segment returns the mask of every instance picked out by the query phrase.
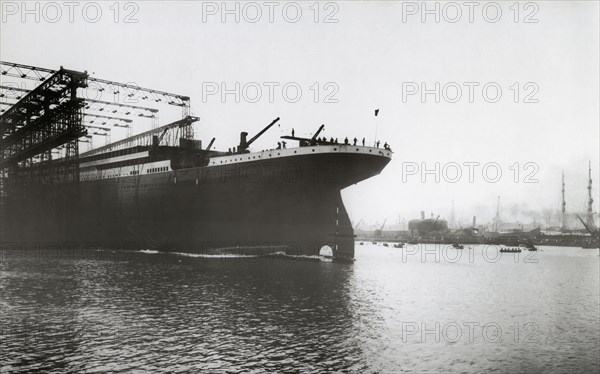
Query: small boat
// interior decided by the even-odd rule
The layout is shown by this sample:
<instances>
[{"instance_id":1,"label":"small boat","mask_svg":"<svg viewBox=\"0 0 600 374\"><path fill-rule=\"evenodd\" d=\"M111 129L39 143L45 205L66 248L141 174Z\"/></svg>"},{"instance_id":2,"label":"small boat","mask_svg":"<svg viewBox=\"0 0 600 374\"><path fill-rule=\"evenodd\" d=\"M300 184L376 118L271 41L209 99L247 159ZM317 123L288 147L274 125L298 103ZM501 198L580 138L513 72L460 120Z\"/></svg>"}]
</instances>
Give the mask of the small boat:
<instances>
[{"instance_id":1,"label":"small boat","mask_svg":"<svg viewBox=\"0 0 600 374\"><path fill-rule=\"evenodd\" d=\"M375 241L373 241L372 244L376 245L379 244Z\"/></svg>"},{"instance_id":2,"label":"small boat","mask_svg":"<svg viewBox=\"0 0 600 374\"><path fill-rule=\"evenodd\" d=\"M392 246L395 248L402 248L404 247L404 243L396 243Z\"/></svg>"},{"instance_id":3,"label":"small boat","mask_svg":"<svg viewBox=\"0 0 600 374\"><path fill-rule=\"evenodd\" d=\"M383 245L384 247L388 247L388 243L384 242Z\"/></svg>"},{"instance_id":4,"label":"small boat","mask_svg":"<svg viewBox=\"0 0 600 374\"><path fill-rule=\"evenodd\" d=\"M536 246L531 243L524 243L526 244L522 244L518 247L525 249L523 250L533 251L537 251L538 249Z\"/></svg>"},{"instance_id":5,"label":"small boat","mask_svg":"<svg viewBox=\"0 0 600 374\"><path fill-rule=\"evenodd\" d=\"M512 248L502 247L499 251L502 253L520 253L523 251L519 248Z\"/></svg>"},{"instance_id":6,"label":"small boat","mask_svg":"<svg viewBox=\"0 0 600 374\"><path fill-rule=\"evenodd\" d=\"M364 243L362 242L360 242L360 245L364 245Z\"/></svg>"},{"instance_id":7,"label":"small boat","mask_svg":"<svg viewBox=\"0 0 600 374\"><path fill-rule=\"evenodd\" d=\"M464 246L458 243L454 243L452 244L453 248L458 249L464 249Z\"/></svg>"}]
</instances>

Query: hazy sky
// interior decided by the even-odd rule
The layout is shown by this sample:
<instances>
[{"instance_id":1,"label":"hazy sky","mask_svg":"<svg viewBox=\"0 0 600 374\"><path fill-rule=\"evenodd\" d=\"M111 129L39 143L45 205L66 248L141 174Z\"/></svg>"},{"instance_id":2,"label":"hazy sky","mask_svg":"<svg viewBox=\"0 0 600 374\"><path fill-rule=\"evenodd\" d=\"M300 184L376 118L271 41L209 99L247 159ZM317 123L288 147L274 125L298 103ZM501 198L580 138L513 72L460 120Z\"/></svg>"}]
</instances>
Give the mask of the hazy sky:
<instances>
[{"instance_id":1,"label":"hazy sky","mask_svg":"<svg viewBox=\"0 0 600 374\"><path fill-rule=\"evenodd\" d=\"M568 210L585 211L588 160L592 161L596 212L598 208L599 160L599 6L597 1L483 2L427 2L425 10L421 2L380 1L296 2L179 2L173 1L115 2L28 3L29 13L23 11L22 2L2 1L0 59L56 69L60 67L87 71L97 77L190 95L193 114L202 117L196 135L207 142L215 135L217 149L226 149L238 143L240 130L252 135L280 115L281 126L268 132L254 145L257 150L273 146L282 133L311 134L323 122L326 136L374 139L376 131L378 138L391 144L395 157L381 175L343 191L351 219L396 223L400 218L417 218L421 210L449 218L453 199L457 218L469 223L473 214L483 223L494 216L497 196L501 196L502 216L528 222L533 210L559 208L561 170L565 171ZM436 182L434 172L423 182L421 168L434 169L438 162L440 181ZM222 88L235 91L236 81L240 86L239 104L232 93L221 96ZM163 124L173 119L167 111L160 111ZM463 176L455 181L458 164ZM494 183L497 167L503 175ZM472 183L469 179L469 170L474 170ZM481 175L485 164L488 174ZM4 82L18 81L7 77Z\"/></svg>"}]
</instances>

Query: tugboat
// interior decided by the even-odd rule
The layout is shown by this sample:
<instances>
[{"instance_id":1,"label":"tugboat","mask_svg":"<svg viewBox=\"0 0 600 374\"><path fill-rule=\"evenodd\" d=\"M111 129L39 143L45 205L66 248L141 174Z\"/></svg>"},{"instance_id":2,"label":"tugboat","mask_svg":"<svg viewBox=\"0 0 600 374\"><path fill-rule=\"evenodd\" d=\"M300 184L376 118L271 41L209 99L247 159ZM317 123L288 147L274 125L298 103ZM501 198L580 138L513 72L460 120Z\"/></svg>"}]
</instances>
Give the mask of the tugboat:
<instances>
[{"instance_id":1,"label":"tugboat","mask_svg":"<svg viewBox=\"0 0 600 374\"><path fill-rule=\"evenodd\" d=\"M518 247L525 249L529 251L537 251L538 249L533 243L529 242L528 243L522 244Z\"/></svg>"}]
</instances>

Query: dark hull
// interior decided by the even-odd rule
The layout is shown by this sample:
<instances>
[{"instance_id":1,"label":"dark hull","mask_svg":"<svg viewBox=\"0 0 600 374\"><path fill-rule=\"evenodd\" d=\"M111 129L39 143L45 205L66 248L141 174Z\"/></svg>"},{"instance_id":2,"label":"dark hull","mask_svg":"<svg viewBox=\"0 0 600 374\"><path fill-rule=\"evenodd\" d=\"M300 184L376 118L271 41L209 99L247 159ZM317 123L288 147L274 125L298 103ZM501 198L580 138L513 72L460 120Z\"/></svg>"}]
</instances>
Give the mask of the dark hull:
<instances>
[{"instance_id":1,"label":"dark hull","mask_svg":"<svg viewBox=\"0 0 600 374\"><path fill-rule=\"evenodd\" d=\"M340 195L341 189L377 174L383 169L390 159L379 155L343 153L321 153L196 168L145 175L63 184L30 183L22 187L21 195L29 198L8 199L3 215L5 234L9 240L29 243L74 242L78 245L133 249L153 249L197 253L217 253L225 251L246 254L281 252L293 255L317 255L321 246L328 245L334 249L334 258L341 260L353 259L354 253L354 238L352 226Z\"/></svg>"}]
</instances>

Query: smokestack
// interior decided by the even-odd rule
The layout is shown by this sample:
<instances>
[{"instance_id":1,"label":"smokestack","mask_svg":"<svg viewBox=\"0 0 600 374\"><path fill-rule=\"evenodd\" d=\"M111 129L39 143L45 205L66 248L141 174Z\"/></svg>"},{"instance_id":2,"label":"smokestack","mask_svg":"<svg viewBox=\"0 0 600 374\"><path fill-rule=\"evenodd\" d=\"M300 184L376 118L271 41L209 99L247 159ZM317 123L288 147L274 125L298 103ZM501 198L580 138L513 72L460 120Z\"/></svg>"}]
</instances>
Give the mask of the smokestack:
<instances>
[{"instance_id":1,"label":"smokestack","mask_svg":"<svg viewBox=\"0 0 600 374\"><path fill-rule=\"evenodd\" d=\"M476 225L476 216L473 216L473 222L472 226L475 227Z\"/></svg>"},{"instance_id":2,"label":"smokestack","mask_svg":"<svg viewBox=\"0 0 600 374\"><path fill-rule=\"evenodd\" d=\"M244 150L247 148L247 137L248 133L246 132L241 132L240 135L240 143L238 149L243 151Z\"/></svg>"},{"instance_id":3,"label":"smokestack","mask_svg":"<svg viewBox=\"0 0 600 374\"><path fill-rule=\"evenodd\" d=\"M423 211L421 211L421 220L425 220L425 212Z\"/></svg>"}]
</instances>

